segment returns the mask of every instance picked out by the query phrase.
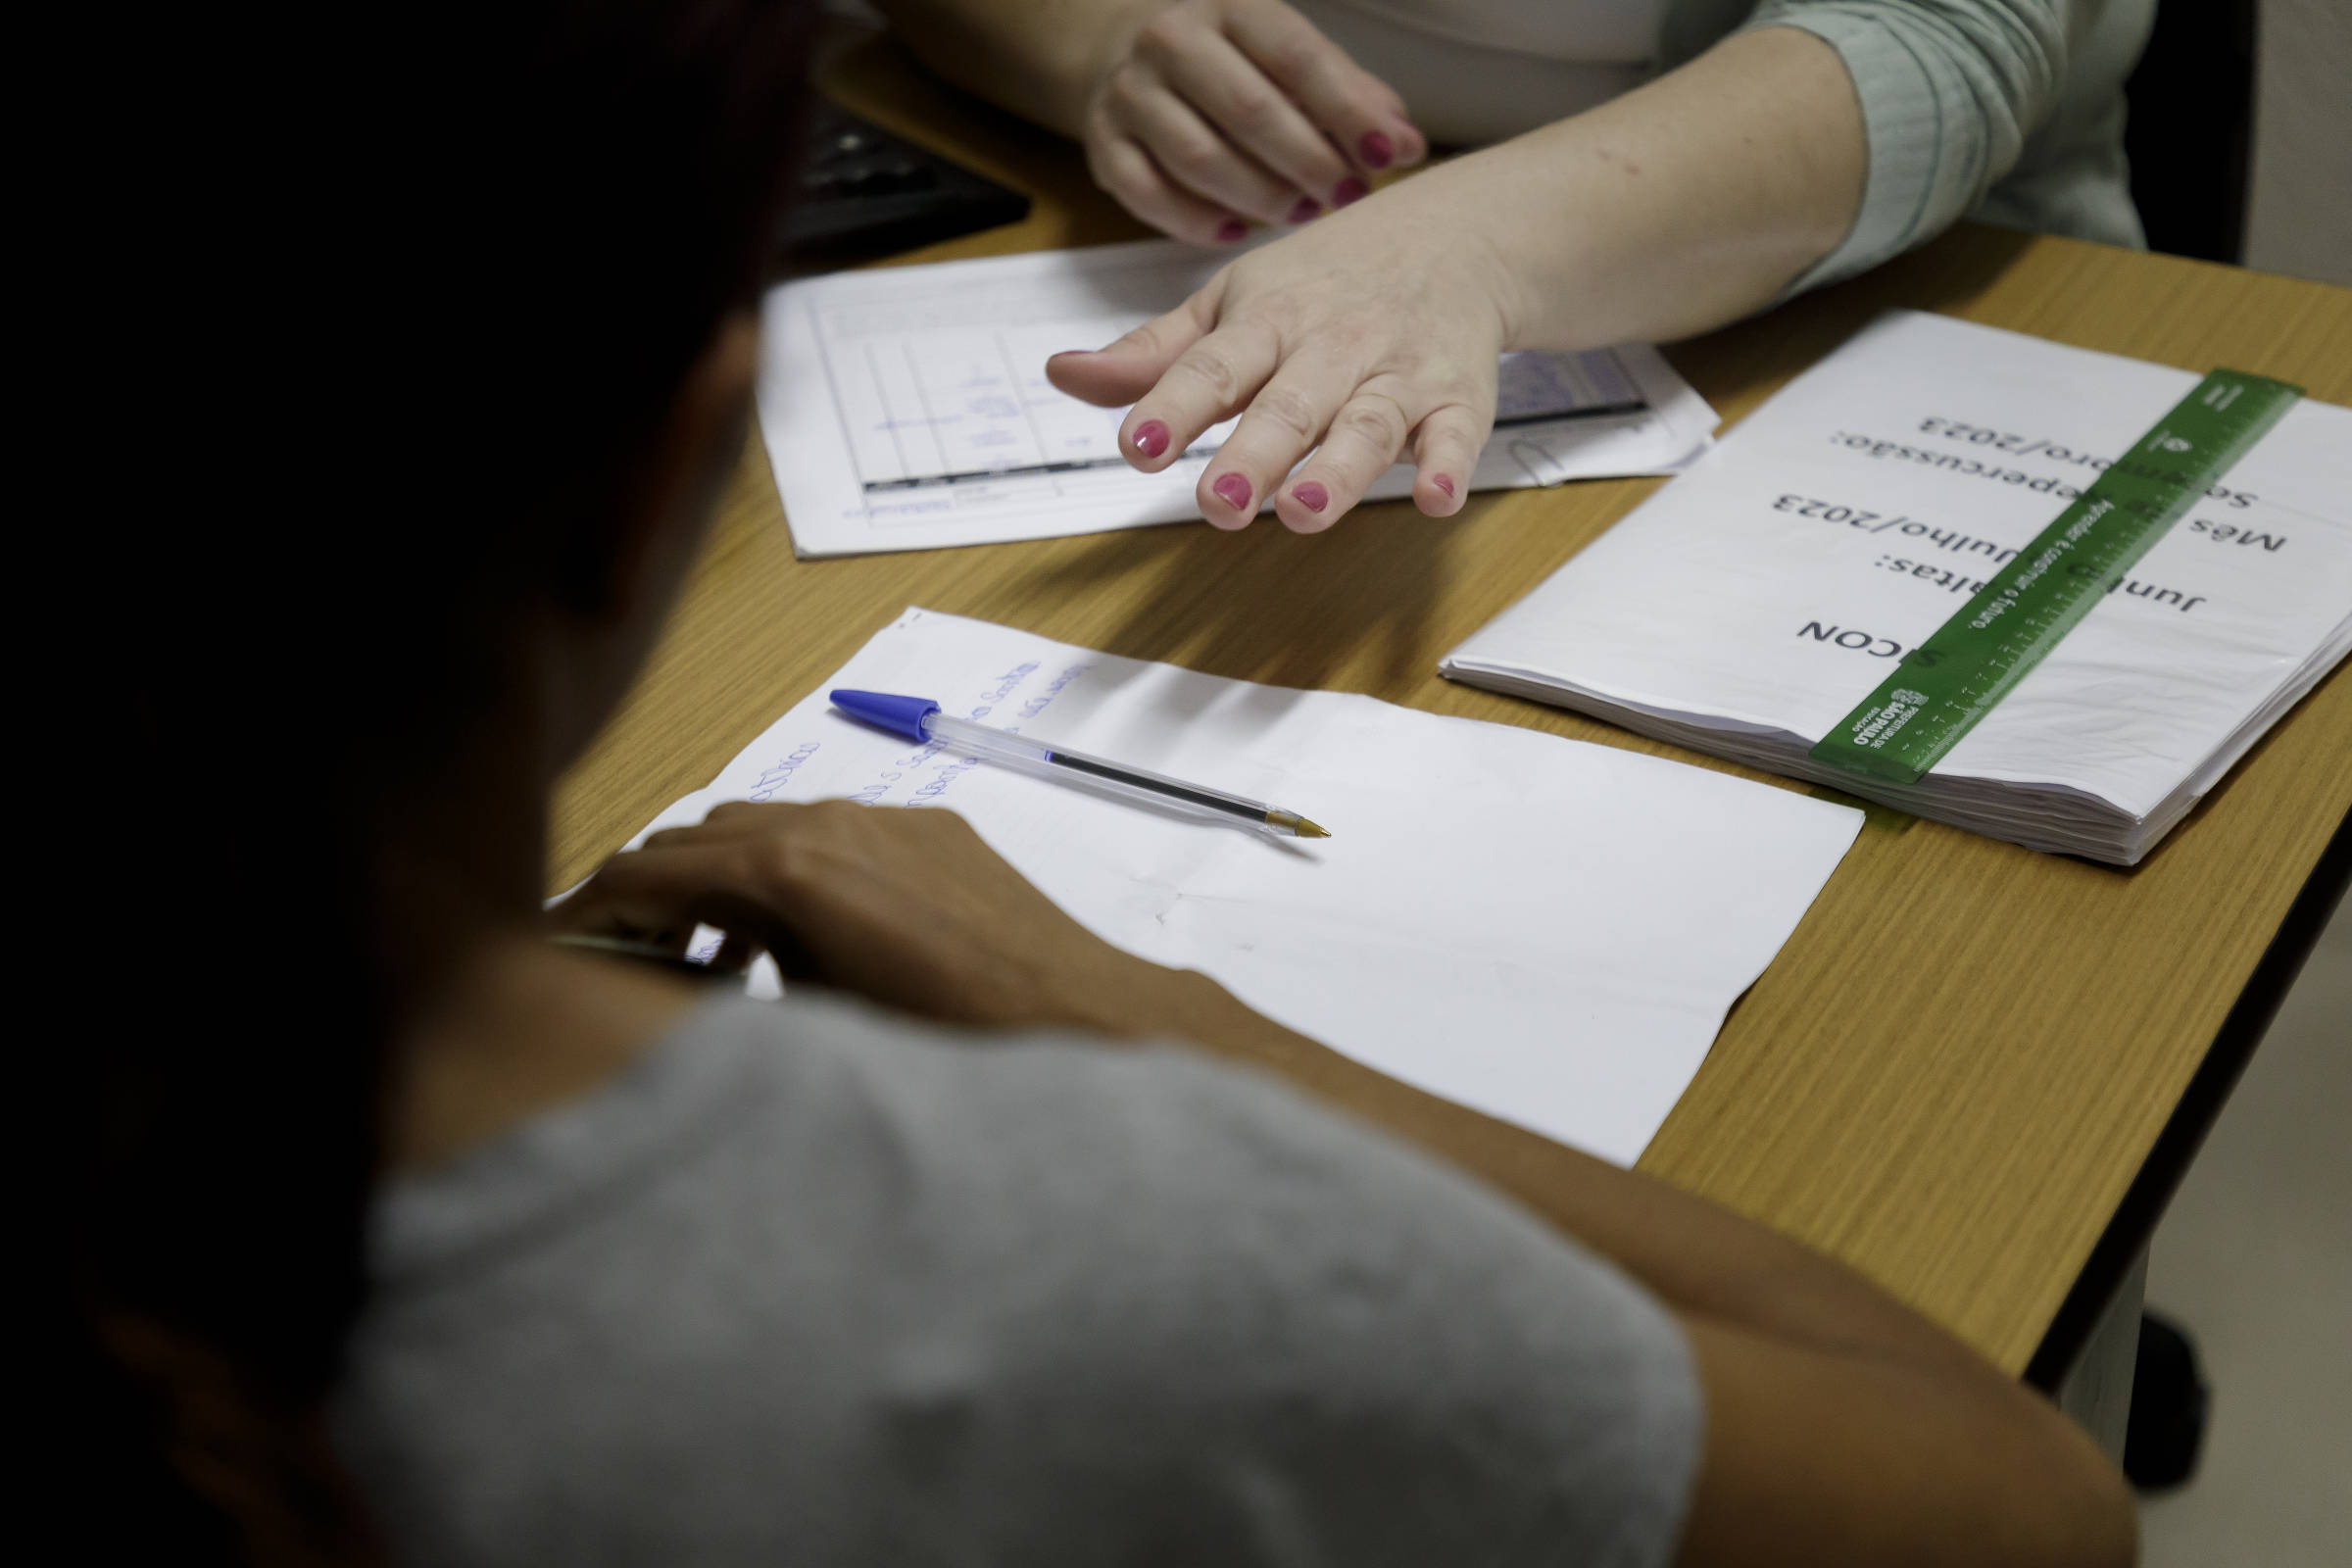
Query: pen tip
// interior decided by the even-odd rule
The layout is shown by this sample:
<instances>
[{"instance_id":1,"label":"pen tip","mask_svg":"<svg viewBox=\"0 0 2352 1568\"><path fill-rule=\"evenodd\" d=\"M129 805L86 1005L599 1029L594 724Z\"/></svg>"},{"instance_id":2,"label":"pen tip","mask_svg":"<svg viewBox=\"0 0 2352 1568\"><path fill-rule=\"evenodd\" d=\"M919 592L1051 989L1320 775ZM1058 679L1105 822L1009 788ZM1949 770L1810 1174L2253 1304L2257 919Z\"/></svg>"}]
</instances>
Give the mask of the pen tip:
<instances>
[{"instance_id":1,"label":"pen tip","mask_svg":"<svg viewBox=\"0 0 2352 1568\"><path fill-rule=\"evenodd\" d=\"M1332 836L1328 830L1310 820L1300 817L1296 830L1297 836L1304 838L1327 838Z\"/></svg>"}]
</instances>

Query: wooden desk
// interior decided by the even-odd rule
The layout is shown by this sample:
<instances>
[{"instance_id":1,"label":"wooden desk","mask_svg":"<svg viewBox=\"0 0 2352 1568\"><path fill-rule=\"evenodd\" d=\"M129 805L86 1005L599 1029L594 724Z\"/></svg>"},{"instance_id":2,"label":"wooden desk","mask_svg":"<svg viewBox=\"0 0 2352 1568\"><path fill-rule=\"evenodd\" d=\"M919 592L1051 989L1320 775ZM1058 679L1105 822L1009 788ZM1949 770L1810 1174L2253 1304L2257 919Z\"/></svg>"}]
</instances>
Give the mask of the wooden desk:
<instances>
[{"instance_id":1,"label":"wooden desk","mask_svg":"<svg viewBox=\"0 0 2352 1568\"><path fill-rule=\"evenodd\" d=\"M2054 1383L2122 1275L2340 889L2352 851L2352 680L2340 669L2264 741L2144 864L2130 873L2025 850L1881 808L1779 958L1732 1013L1711 1055L1640 1164L1851 1262L2009 1368ZM1597 482L1476 497L1455 520L1434 523L1399 503L1367 508L1328 535L1303 539L1266 521L1237 536L1195 526L809 564L795 562L764 454L755 434L702 564L640 688L563 789L552 839L554 886L578 878L668 802L696 787L908 604L998 620L1086 646L1255 681L1366 692L1394 702L1736 769L1557 710L1440 681L1439 658L1649 494L1657 481ZM1886 306L1907 305L2203 371L2218 363L2304 383L2315 397L2352 403L2352 293L2240 270L1969 226L1868 277L1671 351L1670 358L1731 422ZM928 84L886 48L856 52L835 71L835 91L854 109L946 149L1038 198L1025 223L914 254L923 261L1132 237L1141 232L1092 190L1069 147Z\"/></svg>"}]
</instances>

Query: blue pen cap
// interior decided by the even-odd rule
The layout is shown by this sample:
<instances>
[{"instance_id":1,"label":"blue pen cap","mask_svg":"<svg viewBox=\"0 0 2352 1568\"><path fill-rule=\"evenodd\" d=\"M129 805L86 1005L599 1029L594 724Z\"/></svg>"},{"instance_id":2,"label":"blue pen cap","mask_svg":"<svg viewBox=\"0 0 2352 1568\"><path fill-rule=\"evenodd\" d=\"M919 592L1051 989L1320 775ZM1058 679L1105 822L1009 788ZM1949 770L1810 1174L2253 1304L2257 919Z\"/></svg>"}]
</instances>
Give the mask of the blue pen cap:
<instances>
[{"instance_id":1,"label":"blue pen cap","mask_svg":"<svg viewBox=\"0 0 2352 1568\"><path fill-rule=\"evenodd\" d=\"M849 715L873 726L903 735L917 742L928 741L922 720L941 710L937 701L916 697L838 688L829 694L829 702Z\"/></svg>"}]
</instances>

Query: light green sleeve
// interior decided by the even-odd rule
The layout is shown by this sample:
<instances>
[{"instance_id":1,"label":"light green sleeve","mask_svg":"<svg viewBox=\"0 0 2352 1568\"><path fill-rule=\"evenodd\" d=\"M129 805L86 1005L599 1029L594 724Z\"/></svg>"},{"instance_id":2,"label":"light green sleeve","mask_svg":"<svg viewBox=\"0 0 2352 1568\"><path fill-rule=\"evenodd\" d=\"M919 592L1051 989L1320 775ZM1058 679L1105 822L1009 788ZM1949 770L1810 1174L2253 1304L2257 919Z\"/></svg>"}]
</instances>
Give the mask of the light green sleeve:
<instances>
[{"instance_id":1,"label":"light green sleeve","mask_svg":"<svg viewBox=\"0 0 2352 1568\"><path fill-rule=\"evenodd\" d=\"M1677 65L1731 31L1788 25L1809 31L1838 51L1859 98L1869 144L1866 192L1851 230L1836 249L1791 283L1789 294L1858 273L1935 235L1975 208L2017 164L2036 131L2051 118L2067 88L2071 51L2092 32L2109 0L1679 0L1666 19L1661 65Z\"/></svg>"}]
</instances>

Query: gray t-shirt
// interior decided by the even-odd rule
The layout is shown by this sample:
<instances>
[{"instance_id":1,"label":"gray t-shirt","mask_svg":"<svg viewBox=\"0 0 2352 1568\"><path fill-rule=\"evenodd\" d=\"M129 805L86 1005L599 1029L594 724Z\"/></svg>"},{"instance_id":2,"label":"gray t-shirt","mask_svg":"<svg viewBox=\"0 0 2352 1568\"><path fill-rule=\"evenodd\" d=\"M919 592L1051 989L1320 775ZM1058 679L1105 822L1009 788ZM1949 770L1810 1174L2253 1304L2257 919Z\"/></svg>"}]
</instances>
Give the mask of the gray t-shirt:
<instances>
[{"instance_id":1,"label":"gray t-shirt","mask_svg":"<svg viewBox=\"0 0 2352 1568\"><path fill-rule=\"evenodd\" d=\"M619 1079L432 1174L392 1184L374 1212L373 1294L334 1413L337 1441L401 1562L419 1564L1502 1564L1651 1565L1672 1558L1695 1470L1702 1410L1686 1343L1662 1308L1621 1275L1487 1189L1265 1081L1178 1050L1106 1048L1054 1037L959 1037L833 999L708 1005Z\"/></svg>"}]
</instances>

